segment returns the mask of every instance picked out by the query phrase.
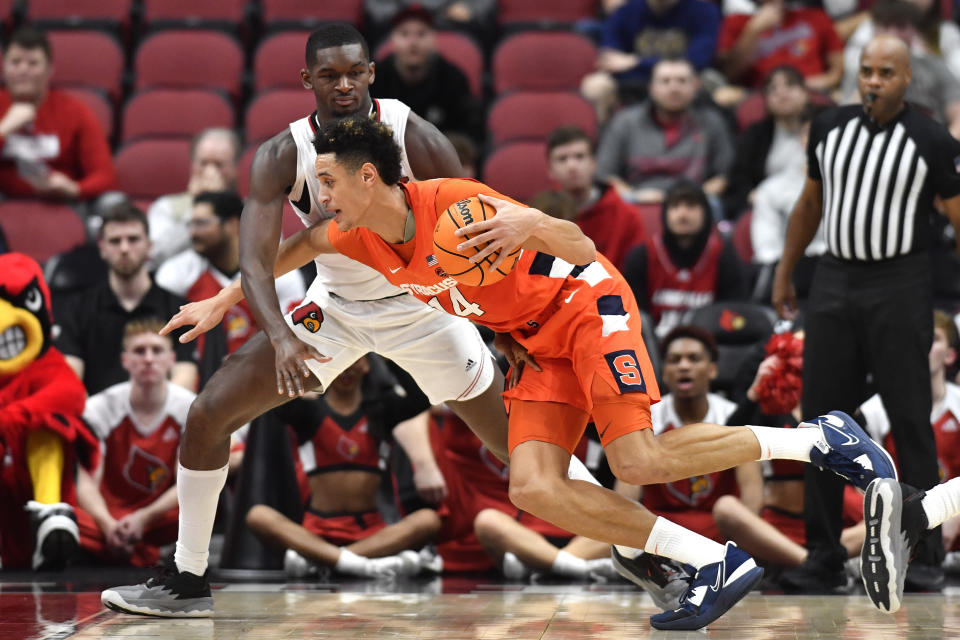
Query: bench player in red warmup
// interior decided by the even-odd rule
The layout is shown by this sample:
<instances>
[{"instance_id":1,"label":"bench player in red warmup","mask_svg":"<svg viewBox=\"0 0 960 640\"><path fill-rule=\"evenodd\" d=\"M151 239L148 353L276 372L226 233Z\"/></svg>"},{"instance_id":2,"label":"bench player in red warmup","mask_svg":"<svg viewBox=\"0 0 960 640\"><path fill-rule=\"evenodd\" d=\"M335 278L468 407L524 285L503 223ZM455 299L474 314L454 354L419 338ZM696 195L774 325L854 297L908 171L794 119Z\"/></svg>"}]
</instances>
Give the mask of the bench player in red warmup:
<instances>
[{"instance_id":1,"label":"bench player in red warmup","mask_svg":"<svg viewBox=\"0 0 960 640\"><path fill-rule=\"evenodd\" d=\"M641 337L639 314L627 283L574 224L526 207L480 183L461 179L441 179L401 185L399 151L387 126L367 120L344 120L321 125L314 140L320 201L334 218L307 229L310 246L318 253L337 251L376 269L391 282L433 306L482 324L517 341L538 365L525 367L514 385L503 394L509 403L510 496L515 505L574 533L607 542L637 547L693 565L699 570L677 609L652 616L651 623L658 629L696 629L710 623L744 597L763 575L751 557L730 543L722 545L676 525L609 490L566 477L570 454L592 416L614 473L625 482L642 485L709 473L759 459L784 458L806 461L833 470L863 487L876 477L896 477L890 457L841 411L822 416L796 430L695 424L657 436L650 429L650 404L660 396ZM524 249L511 274L486 287L464 286L438 269L432 235L438 219L450 205L477 195L497 216L464 229L472 237L457 248L484 247L473 258L476 263L499 251L488 271L494 272L516 246Z\"/></svg>"}]
</instances>

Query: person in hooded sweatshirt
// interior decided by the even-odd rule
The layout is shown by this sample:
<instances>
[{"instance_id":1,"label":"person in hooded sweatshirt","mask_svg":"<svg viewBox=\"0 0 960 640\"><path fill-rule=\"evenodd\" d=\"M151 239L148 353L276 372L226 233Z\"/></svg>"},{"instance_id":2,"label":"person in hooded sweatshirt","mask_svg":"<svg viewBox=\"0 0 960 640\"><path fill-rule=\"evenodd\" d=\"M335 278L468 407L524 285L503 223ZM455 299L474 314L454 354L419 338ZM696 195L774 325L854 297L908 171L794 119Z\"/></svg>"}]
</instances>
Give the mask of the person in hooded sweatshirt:
<instances>
[{"instance_id":1,"label":"person in hooded sweatshirt","mask_svg":"<svg viewBox=\"0 0 960 640\"><path fill-rule=\"evenodd\" d=\"M649 236L647 241L635 247L625 258L623 273L641 309L651 314L656 324L656 334L662 337L678 324L686 310L707 305L717 301L743 299L746 287L743 266L732 244L721 236L712 222L708 200L701 186L688 181L680 181L666 192L662 208L662 233Z\"/></svg>"}]
</instances>

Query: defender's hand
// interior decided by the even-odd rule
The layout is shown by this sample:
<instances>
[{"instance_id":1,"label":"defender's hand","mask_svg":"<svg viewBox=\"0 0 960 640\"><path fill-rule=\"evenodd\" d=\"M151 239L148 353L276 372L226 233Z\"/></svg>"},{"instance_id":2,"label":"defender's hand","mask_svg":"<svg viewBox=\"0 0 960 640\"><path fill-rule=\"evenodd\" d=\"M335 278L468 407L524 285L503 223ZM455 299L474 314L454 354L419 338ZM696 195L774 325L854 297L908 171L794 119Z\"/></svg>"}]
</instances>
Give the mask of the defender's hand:
<instances>
[{"instance_id":1,"label":"defender's hand","mask_svg":"<svg viewBox=\"0 0 960 640\"><path fill-rule=\"evenodd\" d=\"M312 359L322 363L328 362L332 359L322 354L313 347L298 339L292 331L288 331L277 340L271 339L275 350L275 360L277 376L277 392L281 395L285 394L289 397L302 396L309 390L304 388L303 380L311 376L311 372L305 361Z\"/></svg>"},{"instance_id":2,"label":"defender's hand","mask_svg":"<svg viewBox=\"0 0 960 640\"><path fill-rule=\"evenodd\" d=\"M518 384L521 375L524 367L528 365L533 369L538 372L542 371L534 357L530 355L526 349L509 334L503 333L496 333L494 340L494 345L497 350L504 354L507 359L510 366L510 376L507 382L507 389L511 389Z\"/></svg>"},{"instance_id":3,"label":"defender's hand","mask_svg":"<svg viewBox=\"0 0 960 640\"><path fill-rule=\"evenodd\" d=\"M224 315L231 305L225 303L217 295L207 299L182 305L179 312L173 316L160 331L160 335L165 335L178 328L192 324L194 328L180 336L179 342L188 343L204 333L219 325Z\"/></svg>"}]
</instances>

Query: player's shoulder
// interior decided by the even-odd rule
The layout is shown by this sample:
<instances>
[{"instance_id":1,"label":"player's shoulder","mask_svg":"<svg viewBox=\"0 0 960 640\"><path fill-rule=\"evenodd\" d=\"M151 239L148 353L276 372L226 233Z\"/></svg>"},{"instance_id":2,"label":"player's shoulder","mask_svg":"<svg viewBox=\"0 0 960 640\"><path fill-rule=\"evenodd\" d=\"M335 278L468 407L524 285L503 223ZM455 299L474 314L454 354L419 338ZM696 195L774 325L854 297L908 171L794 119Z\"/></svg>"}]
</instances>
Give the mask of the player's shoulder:
<instances>
[{"instance_id":1,"label":"player's shoulder","mask_svg":"<svg viewBox=\"0 0 960 640\"><path fill-rule=\"evenodd\" d=\"M279 175L286 177L285 173L292 171L295 178L298 153L297 143L290 129L286 128L260 144L255 153L251 167L251 182L257 178L256 173L265 173L269 175Z\"/></svg>"},{"instance_id":2,"label":"player's shoulder","mask_svg":"<svg viewBox=\"0 0 960 640\"><path fill-rule=\"evenodd\" d=\"M88 398L83 413L83 419L97 434L101 439L105 439L113 429L117 427L130 411L129 401L131 386L131 382L125 381L114 385Z\"/></svg>"},{"instance_id":3,"label":"player's shoulder","mask_svg":"<svg viewBox=\"0 0 960 640\"><path fill-rule=\"evenodd\" d=\"M168 383L168 394L165 409L167 414L171 416L182 425L185 425L187 415L189 408L196 396L194 393L176 384Z\"/></svg>"}]
</instances>

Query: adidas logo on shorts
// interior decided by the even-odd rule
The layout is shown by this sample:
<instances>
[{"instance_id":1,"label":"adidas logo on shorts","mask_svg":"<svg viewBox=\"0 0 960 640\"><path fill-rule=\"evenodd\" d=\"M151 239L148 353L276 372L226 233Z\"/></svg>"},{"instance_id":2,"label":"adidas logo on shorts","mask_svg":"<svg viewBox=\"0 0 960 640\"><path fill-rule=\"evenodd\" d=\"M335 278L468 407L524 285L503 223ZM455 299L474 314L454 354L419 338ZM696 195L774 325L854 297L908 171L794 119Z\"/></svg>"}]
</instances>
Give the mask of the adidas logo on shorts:
<instances>
[{"instance_id":1,"label":"adidas logo on shorts","mask_svg":"<svg viewBox=\"0 0 960 640\"><path fill-rule=\"evenodd\" d=\"M477 363L473 360L468 358L467 362L466 363L465 371L468 371L474 367Z\"/></svg>"}]
</instances>

